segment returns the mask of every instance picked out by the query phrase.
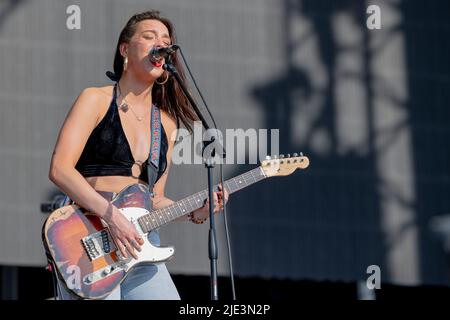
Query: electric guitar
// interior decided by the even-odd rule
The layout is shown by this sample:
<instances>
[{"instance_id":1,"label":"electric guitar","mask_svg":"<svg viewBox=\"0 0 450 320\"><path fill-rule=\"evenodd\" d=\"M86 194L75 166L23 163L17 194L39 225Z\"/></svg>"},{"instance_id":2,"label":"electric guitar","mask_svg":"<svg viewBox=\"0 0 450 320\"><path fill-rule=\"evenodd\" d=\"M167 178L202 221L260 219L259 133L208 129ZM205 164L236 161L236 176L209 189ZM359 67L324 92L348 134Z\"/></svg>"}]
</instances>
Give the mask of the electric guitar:
<instances>
[{"instance_id":1,"label":"electric guitar","mask_svg":"<svg viewBox=\"0 0 450 320\"><path fill-rule=\"evenodd\" d=\"M86 299L100 299L111 293L125 278L130 270L138 264L163 262L171 258L175 251L173 247L155 246L147 240L146 234L168 223L203 206L204 202L208 197L208 190L203 190L161 209L149 212L145 207L150 208L150 193L144 184L133 184L126 187L114 197L111 201L134 225L144 241L141 252L136 251L137 261L132 257L124 258L111 238L107 224L99 217L74 204L61 207L50 214L43 226L43 239L44 245L53 262L54 267L68 289L79 297ZM301 154L292 156L268 158L258 167L224 182L224 187L231 194L268 177L291 175L296 169L306 169L309 165L309 159Z\"/></svg>"}]
</instances>

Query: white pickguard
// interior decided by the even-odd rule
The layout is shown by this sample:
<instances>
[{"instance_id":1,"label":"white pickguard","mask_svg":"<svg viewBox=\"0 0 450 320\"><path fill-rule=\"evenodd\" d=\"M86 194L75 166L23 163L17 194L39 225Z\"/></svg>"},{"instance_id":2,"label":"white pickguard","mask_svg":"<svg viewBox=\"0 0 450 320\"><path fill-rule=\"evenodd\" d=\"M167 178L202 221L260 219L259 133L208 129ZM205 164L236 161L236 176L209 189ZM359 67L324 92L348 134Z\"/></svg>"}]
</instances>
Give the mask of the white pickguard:
<instances>
[{"instance_id":1,"label":"white pickguard","mask_svg":"<svg viewBox=\"0 0 450 320\"><path fill-rule=\"evenodd\" d=\"M130 260L125 263L125 271L127 271L131 268L137 264L144 263L154 263L161 262L165 261L169 259L174 255L175 251L174 247L169 246L165 247L158 247L153 245L148 239L147 235L142 230L138 222L138 218L149 213L149 211L143 208L135 207L128 207L120 209L120 210L135 226L138 232L144 241L144 243L141 247L141 252L135 250L138 260L133 259L132 257L125 260Z\"/></svg>"},{"instance_id":2,"label":"white pickguard","mask_svg":"<svg viewBox=\"0 0 450 320\"><path fill-rule=\"evenodd\" d=\"M134 250L139 259L135 259L128 253L128 258L123 258L119 250L117 250L115 243L112 247L111 250L115 251L119 259L118 261L95 271L84 276L82 280L85 285L91 285L116 273L122 271L128 272L135 266L139 264L148 264L162 262L166 261L174 255L175 251L174 247L162 247L154 246L148 239L147 234L143 232L138 222L140 217L149 213L149 211L145 209L137 207L120 208L120 211L135 225L136 229L145 243L141 247L141 251ZM102 250L103 245L102 237L94 236L91 235L92 242L89 242L93 248L96 254L93 255L94 259L109 253ZM106 223L103 221L104 226L107 227Z\"/></svg>"}]
</instances>

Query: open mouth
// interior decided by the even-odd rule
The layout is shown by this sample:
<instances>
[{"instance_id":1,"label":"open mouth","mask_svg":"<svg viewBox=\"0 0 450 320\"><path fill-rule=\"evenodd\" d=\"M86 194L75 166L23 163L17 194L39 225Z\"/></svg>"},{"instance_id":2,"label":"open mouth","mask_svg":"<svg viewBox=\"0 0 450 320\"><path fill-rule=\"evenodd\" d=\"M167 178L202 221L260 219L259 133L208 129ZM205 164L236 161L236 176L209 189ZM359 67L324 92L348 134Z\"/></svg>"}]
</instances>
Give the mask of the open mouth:
<instances>
[{"instance_id":1,"label":"open mouth","mask_svg":"<svg viewBox=\"0 0 450 320\"><path fill-rule=\"evenodd\" d=\"M163 65L162 60L160 61L156 61L158 62L151 61L151 64L154 66L159 68L160 67Z\"/></svg>"}]
</instances>

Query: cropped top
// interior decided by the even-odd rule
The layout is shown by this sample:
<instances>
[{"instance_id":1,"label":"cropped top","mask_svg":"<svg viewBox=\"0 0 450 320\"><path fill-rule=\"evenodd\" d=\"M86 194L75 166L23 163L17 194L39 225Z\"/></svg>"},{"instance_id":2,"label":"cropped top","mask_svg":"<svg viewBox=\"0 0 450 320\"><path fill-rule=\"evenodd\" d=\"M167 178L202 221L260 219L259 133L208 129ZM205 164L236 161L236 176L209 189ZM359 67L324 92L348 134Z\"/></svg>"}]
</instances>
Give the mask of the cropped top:
<instances>
[{"instance_id":1,"label":"cropped top","mask_svg":"<svg viewBox=\"0 0 450 320\"><path fill-rule=\"evenodd\" d=\"M94 129L90 135L75 168L85 177L102 176L132 176L132 167L135 162L119 116L119 112L116 100L117 84L114 87L112 100L106 114ZM168 148L168 140L163 126L161 124L161 143L158 172L156 181L160 178L166 169L167 165L167 160L166 155ZM147 160L142 164L139 179L148 183L147 167L149 156Z\"/></svg>"}]
</instances>

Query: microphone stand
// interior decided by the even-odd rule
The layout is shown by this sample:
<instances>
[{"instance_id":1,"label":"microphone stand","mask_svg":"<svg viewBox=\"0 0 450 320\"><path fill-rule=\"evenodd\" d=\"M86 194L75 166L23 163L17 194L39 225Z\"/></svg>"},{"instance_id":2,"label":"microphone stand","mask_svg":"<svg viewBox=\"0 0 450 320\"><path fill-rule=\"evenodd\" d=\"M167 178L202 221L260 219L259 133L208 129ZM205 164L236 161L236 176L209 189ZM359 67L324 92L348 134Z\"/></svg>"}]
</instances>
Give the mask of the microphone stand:
<instances>
[{"instance_id":1,"label":"microphone stand","mask_svg":"<svg viewBox=\"0 0 450 320\"><path fill-rule=\"evenodd\" d=\"M209 254L211 274L210 282L211 290L211 300L218 300L217 262L218 254L214 214L213 189L213 178L212 170L214 167L213 159L214 155L214 147L209 155L204 154L206 148L210 143L214 142L214 137L212 137L211 141L203 141L202 155L205 160L205 167L207 168L208 178L209 209L210 225L208 241ZM176 80L186 97L193 107L203 126L207 130L210 128L189 91L188 91L172 61L171 56L167 55L163 69L169 72Z\"/></svg>"}]
</instances>

